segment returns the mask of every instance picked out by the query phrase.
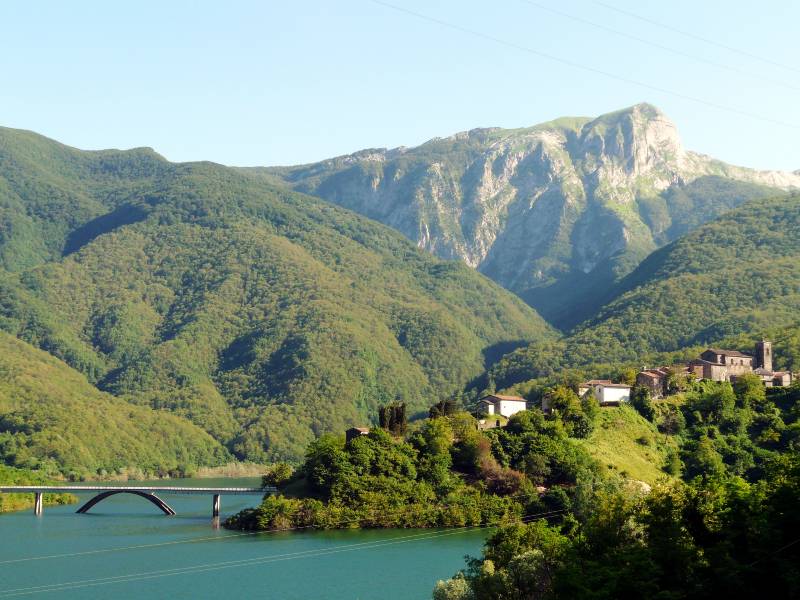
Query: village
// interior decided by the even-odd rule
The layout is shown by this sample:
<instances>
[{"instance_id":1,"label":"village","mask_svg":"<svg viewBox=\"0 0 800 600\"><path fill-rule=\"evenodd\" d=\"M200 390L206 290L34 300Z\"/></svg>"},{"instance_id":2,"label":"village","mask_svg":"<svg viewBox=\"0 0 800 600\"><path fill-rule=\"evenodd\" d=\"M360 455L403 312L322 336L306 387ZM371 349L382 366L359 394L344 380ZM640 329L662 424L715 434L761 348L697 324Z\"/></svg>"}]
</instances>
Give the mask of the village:
<instances>
[{"instance_id":1,"label":"village","mask_svg":"<svg viewBox=\"0 0 800 600\"><path fill-rule=\"evenodd\" d=\"M637 373L634 385L602 379L587 380L579 385L577 391L581 399L588 394L592 394L600 406L614 406L630 401L632 389L638 387L647 389L652 399L663 398L673 393L674 384L681 380L706 380L720 382L735 382L736 378L746 374L754 374L760 378L766 387L789 387L794 381L795 377L790 371L774 371L772 342L763 340L755 344L754 355L745 354L740 351L710 348L701 353L699 357L686 363L643 369ZM502 422L498 417L506 419L518 412L528 409L530 402L519 396L489 394L479 400L476 413L480 415L479 426L486 429L501 426ZM541 402L541 410L549 412L548 399L546 395Z\"/></svg>"}]
</instances>

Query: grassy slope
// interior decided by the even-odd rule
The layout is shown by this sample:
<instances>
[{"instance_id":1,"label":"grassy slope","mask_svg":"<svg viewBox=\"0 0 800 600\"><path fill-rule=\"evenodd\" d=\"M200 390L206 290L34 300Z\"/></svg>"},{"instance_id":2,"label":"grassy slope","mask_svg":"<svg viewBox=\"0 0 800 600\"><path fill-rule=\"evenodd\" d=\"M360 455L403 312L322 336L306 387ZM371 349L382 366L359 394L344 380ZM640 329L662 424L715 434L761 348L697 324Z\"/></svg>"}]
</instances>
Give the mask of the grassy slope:
<instances>
[{"instance_id":1,"label":"grassy slope","mask_svg":"<svg viewBox=\"0 0 800 600\"><path fill-rule=\"evenodd\" d=\"M164 473L193 465L218 463L229 457L224 449L203 431L178 417L131 405L93 388L83 376L53 357L5 333L0 333L0 452L6 462L19 467L41 469L48 472L88 476L134 467L153 473Z\"/></svg>"},{"instance_id":2,"label":"grassy slope","mask_svg":"<svg viewBox=\"0 0 800 600\"><path fill-rule=\"evenodd\" d=\"M30 135L4 131L6 156L0 174L20 198L28 188L18 181L57 180L59 189L106 213L78 218L60 238L63 256L48 256L35 250L37 236L47 236L63 212L61 204L48 204L46 193L35 193L38 219L30 231L10 229L15 248L28 247L39 263L0 274L0 327L66 361L103 389L136 403L169 409L200 425L242 457L260 461L297 458L315 434L369 421L379 403L403 398L416 411L458 391L512 344L554 336L542 319L521 301L459 263L433 260L390 229L316 199L279 189L240 172L208 163L173 165L146 151L85 153L33 136L41 161L31 160Z\"/></svg>"},{"instance_id":3,"label":"grassy slope","mask_svg":"<svg viewBox=\"0 0 800 600\"><path fill-rule=\"evenodd\" d=\"M590 437L582 442L590 454L605 467L616 472L651 485L658 481L669 477L662 469L666 460L666 452L669 447L677 447L674 440L659 433L653 424L649 422L627 405L618 407L605 407L600 410L597 423Z\"/></svg>"}]
</instances>

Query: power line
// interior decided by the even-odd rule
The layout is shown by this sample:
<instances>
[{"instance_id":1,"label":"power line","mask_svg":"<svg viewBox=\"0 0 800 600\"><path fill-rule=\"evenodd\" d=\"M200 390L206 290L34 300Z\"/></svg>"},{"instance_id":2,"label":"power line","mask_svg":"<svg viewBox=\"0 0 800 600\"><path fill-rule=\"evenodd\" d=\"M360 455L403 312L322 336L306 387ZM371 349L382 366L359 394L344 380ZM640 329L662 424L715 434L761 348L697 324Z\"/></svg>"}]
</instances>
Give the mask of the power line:
<instances>
[{"instance_id":1,"label":"power line","mask_svg":"<svg viewBox=\"0 0 800 600\"><path fill-rule=\"evenodd\" d=\"M747 76L756 79L797 91L800 91L800 87L791 84L784 81L775 80L770 78L698 56L622 31L613 28L594 21L553 8L531 0L521 0L519 1L542 10L625 38L686 58L721 69Z\"/></svg>"},{"instance_id":2,"label":"power line","mask_svg":"<svg viewBox=\"0 0 800 600\"><path fill-rule=\"evenodd\" d=\"M146 544L91 550L79 552L34 556L10 559L0 561L0 565L63 558L67 558L132 550L147 549L189 543L195 543L224 540L246 536L254 536L311 529L323 529L315 525L306 525L283 528L277 528L226 535L205 537ZM375 517L374 511L369 517L360 517L336 521L331 525L347 525L367 520ZM402 510L381 512L381 516L390 515L399 515L407 513L409 509L407 507ZM526 493L507 496L504 498L513 499L525 497L531 497L536 494ZM439 504L438 508L450 508L453 504Z\"/></svg>"},{"instance_id":3,"label":"power line","mask_svg":"<svg viewBox=\"0 0 800 600\"><path fill-rule=\"evenodd\" d=\"M96 584L121 583L132 579L136 580L157 577L183 574L192 572L237 567L289 559L315 556L321 553L328 553L338 550L364 548L378 546L388 542L362 542L329 549L319 548L302 551L221 562L204 564L138 573L89 579L12 589L0 590L0 597L59 590ZM395 539L411 541L436 535L429 532L400 537Z\"/></svg>"},{"instance_id":4,"label":"power line","mask_svg":"<svg viewBox=\"0 0 800 600\"><path fill-rule=\"evenodd\" d=\"M100 549L78 552L47 555L35 556L4 560L0 561L0 565L10 564L33 561L75 557L129 550L144 549L187 543L197 543L205 541L215 541L244 536L253 535L267 532L249 532L245 533L217 536L202 538L196 538L149 544L134 545L121 547Z\"/></svg>"},{"instance_id":5,"label":"power line","mask_svg":"<svg viewBox=\"0 0 800 600\"><path fill-rule=\"evenodd\" d=\"M525 52L574 68L640 87L686 100L709 107L757 120L767 122L785 127L800 128L798 124L790 123L727 106L636 80L582 64L526 46L471 29L421 13L380 0L368 0L373 3L429 22L501 45Z\"/></svg>"},{"instance_id":6,"label":"power line","mask_svg":"<svg viewBox=\"0 0 800 600\"><path fill-rule=\"evenodd\" d=\"M12 589L0 590L0 597L9 597L57 591L65 591L74 589L119 583L125 583L178 575L199 573L304 558L312 558L350 551L370 549L416 541L425 541L455 535L479 528L487 527L494 528L498 525L482 525L466 526L443 532L428 532L399 537L389 541L362 542L328 549L320 548L277 555L271 555L225 562L199 565L124 575ZM566 511L561 510L524 516L521 522L526 523L538 519L544 519Z\"/></svg>"},{"instance_id":7,"label":"power line","mask_svg":"<svg viewBox=\"0 0 800 600\"><path fill-rule=\"evenodd\" d=\"M608 9L616 12L661 28L710 45L730 51L778 67L800 74L800 69L740 49L723 43L718 42L655 20L632 12L607 3L600 0L594 0L594 3Z\"/></svg>"},{"instance_id":8,"label":"power line","mask_svg":"<svg viewBox=\"0 0 800 600\"><path fill-rule=\"evenodd\" d=\"M766 559L778 554L783 551L799 543L800 543L800 538L799 538L792 541L763 557L754 561L746 566L746 568L750 568Z\"/></svg>"}]
</instances>

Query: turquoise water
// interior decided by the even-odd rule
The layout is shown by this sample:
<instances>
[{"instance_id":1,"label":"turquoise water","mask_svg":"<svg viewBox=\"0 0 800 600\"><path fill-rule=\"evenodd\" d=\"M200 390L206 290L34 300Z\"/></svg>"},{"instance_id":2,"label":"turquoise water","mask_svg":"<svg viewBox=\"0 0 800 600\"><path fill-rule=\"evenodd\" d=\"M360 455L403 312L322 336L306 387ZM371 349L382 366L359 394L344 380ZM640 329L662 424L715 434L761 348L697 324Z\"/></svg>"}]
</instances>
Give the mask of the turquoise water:
<instances>
[{"instance_id":1,"label":"turquoise water","mask_svg":"<svg viewBox=\"0 0 800 600\"><path fill-rule=\"evenodd\" d=\"M464 555L478 555L486 533L480 530L411 530L317 531L244 534L211 527L211 496L161 496L179 514L168 518L143 498L123 493L105 500L85 515L74 514L78 506L45 507L43 517L34 517L32 510L0 515L0 598L50 597L55 598L191 598L364 599L429 599L435 581L448 577L464 566ZM156 485L256 486L258 479L196 479L152 483ZM258 497L222 497L222 517L258 502Z\"/></svg>"}]
</instances>

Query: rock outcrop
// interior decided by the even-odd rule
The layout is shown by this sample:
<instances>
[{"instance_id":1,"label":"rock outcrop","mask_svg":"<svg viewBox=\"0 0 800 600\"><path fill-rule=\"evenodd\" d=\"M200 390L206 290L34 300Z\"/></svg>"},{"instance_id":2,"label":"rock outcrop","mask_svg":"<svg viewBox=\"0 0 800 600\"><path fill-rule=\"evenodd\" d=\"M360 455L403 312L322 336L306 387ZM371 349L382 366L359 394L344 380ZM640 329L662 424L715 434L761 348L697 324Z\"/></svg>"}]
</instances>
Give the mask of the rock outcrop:
<instances>
[{"instance_id":1,"label":"rock outcrop","mask_svg":"<svg viewBox=\"0 0 800 600\"><path fill-rule=\"evenodd\" d=\"M442 257L462 260L525 299L558 326L569 327L602 302L611 286L655 249L742 202L800 186L800 173L757 171L729 165L684 149L676 127L660 110L646 103L596 118L564 118L522 130L478 129L432 140L416 148L372 149L310 165L266 170L301 191L316 195L396 228L421 247Z\"/></svg>"}]
</instances>

